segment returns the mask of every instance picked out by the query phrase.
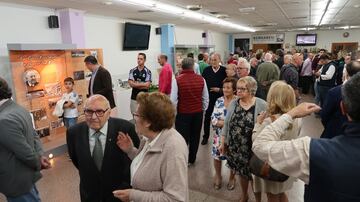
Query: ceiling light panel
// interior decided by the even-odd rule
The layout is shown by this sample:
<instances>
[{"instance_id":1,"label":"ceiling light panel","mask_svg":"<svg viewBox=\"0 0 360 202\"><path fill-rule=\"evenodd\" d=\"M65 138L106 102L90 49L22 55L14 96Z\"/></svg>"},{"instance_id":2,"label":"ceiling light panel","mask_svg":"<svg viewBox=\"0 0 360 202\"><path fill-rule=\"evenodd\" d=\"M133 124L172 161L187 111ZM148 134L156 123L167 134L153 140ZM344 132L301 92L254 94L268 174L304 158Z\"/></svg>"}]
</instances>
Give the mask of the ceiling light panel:
<instances>
[{"instance_id":1,"label":"ceiling light panel","mask_svg":"<svg viewBox=\"0 0 360 202\"><path fill-rule=\"evenodd\" d=\"M224 26L234 29L251 32L255 32L255 30L249 27L234 23L208 15L192 11L176 6L151 0L116 0L116 1L128 4L130 4L138 6L143 6L149 9L152 9L161 12L179 16L207 22L212 24Z\"/></svg>"}]
</instances>

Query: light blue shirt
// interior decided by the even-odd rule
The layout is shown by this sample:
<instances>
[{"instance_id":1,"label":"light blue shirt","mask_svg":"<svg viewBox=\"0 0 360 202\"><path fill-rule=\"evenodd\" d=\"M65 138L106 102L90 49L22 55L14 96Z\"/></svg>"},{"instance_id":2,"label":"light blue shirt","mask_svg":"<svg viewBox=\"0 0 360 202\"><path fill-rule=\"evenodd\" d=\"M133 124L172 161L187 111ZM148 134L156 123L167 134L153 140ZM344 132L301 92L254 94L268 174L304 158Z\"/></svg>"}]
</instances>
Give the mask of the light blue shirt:
<instances>
[{"instance_id":1,"label":"light blue shirt","mask_svg":"<svg viewBox=\"0 0 360 202\"><path fill-rule=\"evenodd\" d=\"M102 133L99 137L102 146L103 154L105 150L107 136L108 126L108 120L100 130L101 134ZM95 147L95 143L96 139L94 134L97 132L96 130L89 128L89 141L90 151L91 155L92 155L94 147Z\"/></svg>"}]
</instances>

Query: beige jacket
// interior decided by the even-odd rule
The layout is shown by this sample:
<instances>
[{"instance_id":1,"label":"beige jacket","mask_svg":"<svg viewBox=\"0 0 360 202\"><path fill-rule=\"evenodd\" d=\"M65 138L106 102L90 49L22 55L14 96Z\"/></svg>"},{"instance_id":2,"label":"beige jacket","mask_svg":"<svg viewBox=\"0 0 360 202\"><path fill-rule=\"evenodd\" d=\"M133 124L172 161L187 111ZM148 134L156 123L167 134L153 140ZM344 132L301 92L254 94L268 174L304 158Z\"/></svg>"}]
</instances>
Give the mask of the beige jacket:
<instances>
[{"instance_id":1,"label":"beige jacket","mask_svg":"<svg viewBox=\"0 0 360 202\"><path fill-rule=\"evenodd\" d=\"M132 184L133 188L130 194L130 201L141 202L151 202L180 201L185 202L189 201L188 192L188 169L187 165L188 159L188 149L184 139L174 128L165 130L153 146L146 152L143 160L136 172L133 178ZM142 140L139 149L133 148L134 149L127 154L132 160L141 151L146 141Z\"/></svg>"}]
</instances>

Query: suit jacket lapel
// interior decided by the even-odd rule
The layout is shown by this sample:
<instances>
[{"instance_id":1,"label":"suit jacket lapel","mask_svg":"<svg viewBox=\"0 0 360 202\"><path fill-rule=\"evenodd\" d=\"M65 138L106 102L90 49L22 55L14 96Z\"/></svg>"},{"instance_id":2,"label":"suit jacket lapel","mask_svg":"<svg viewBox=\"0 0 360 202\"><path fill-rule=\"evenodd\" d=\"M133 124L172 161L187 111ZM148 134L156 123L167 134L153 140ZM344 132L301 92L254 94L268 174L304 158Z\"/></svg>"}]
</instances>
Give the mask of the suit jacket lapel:
<instances>
[{"instance_id":1,"label":"suit jacket lapel","mask_svg":"<svg viewBox=\"0 0 360 202\"><path fill-rule=\"evenodd\" d=\"M115 140L116 142L116 132L115 127L113 123L111 118L109 118L108 123L108 127L106 141L104 153L102 165L102 169L103 171L104 165L106 162L111 162L111 159L107 160L107 158L109 158L112 151L112 145Z\"/></svg>"},{"instance_id":2,"label":"suit jacket lapel","mask_svg":"<svg viewBox=\"0 0 360 202\"><path fill-rule=\"evenodd\" d=\"M93 160L90 149L89 136L89 129L87 125L86 123L82 130L80 134L83 134L81 138L82 144L80 144L85 146L83 147L84 151L85 157L93 169L98 171L97 167L96 166L94 161Z\"/></svg>"}]
</instances>

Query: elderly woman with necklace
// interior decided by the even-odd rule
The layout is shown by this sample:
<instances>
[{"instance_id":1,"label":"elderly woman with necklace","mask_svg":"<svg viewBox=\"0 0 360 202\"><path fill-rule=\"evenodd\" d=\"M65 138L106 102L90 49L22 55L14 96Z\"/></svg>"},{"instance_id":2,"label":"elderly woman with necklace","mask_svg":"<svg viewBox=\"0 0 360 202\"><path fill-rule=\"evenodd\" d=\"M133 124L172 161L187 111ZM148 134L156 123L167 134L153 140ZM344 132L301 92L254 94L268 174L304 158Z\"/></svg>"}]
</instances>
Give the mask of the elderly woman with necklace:
<instances>
[{"instance_id":1,"label":"elderly woman with necklace","mask_svg":"<svg viewBox=\"0 0 360 202\"><path fill-rule=\"evenodd\" d=\"M249 161L252 155L251 146L252 148L252 133L256 120L258 114L266 109L266 102L260 98L254 97L257 89L257 83L255 79L249 76L247 76L240 79L237 83L237 94L238 98L231 102L229 106L222 133L222 143L219 149L221 153L224 153L226 147L227 166L240 175L240 182L242 191L241 202L246 202L248 199L248 188L249 184L252 180L252 176L250 172Z\"/></svg>"}]
</instances>

